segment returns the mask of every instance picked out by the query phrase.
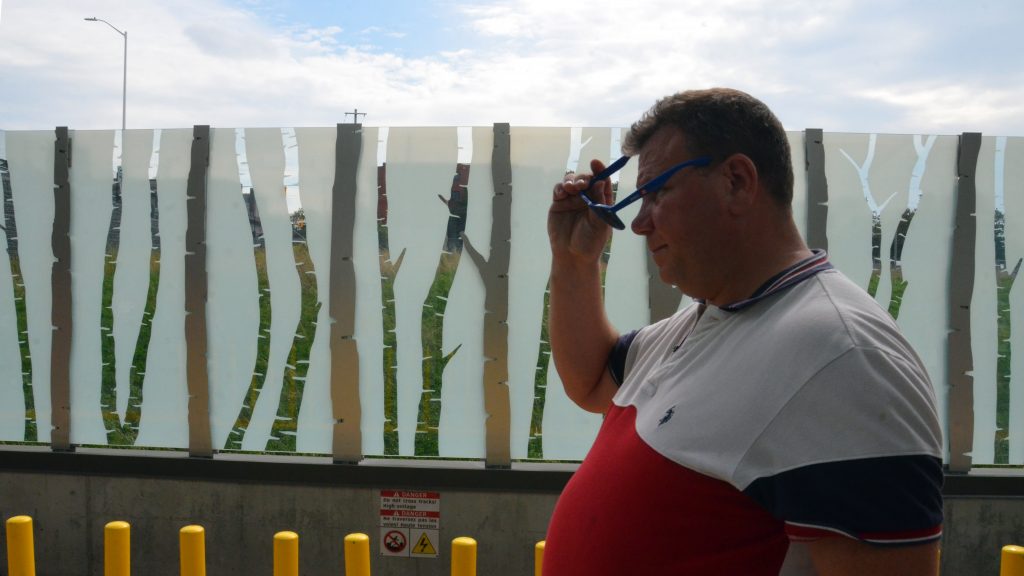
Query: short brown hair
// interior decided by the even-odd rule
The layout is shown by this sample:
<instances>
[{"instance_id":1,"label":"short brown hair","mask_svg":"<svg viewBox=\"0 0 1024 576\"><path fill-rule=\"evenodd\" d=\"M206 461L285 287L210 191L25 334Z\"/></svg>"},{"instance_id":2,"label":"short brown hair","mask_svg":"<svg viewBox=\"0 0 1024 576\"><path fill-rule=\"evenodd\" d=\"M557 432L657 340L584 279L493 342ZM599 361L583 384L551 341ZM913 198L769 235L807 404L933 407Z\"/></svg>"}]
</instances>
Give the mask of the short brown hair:
<instances>
[{"instance_id":1,"label":"short brown hair","mask_svg":"<svg viewBox=\"0 0 1024 576\"><path fill-rule=\"evenodd\" d=\"M782 206L791 206L794 180L789 142L784 129L778 119L764 103L742 91L726 88L685 91L659 99L630 129L623 140L622 149L625 154L636 155L657 131L666 126L674 127L682 132L692 154L710 156L714 162L736 153L743 153L751 159L766 190Z\"/></svg>"}]
</instances>

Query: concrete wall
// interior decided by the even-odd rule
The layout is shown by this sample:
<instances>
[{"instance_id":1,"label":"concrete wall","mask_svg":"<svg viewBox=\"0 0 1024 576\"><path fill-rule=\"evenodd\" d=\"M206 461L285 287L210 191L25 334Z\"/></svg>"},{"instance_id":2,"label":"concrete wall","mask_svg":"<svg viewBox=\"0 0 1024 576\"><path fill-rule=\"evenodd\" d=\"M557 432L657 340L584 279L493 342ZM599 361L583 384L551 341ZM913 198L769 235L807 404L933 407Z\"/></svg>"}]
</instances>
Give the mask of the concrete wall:
<instances>
[{"instance_id":1,"label":"concrete wall","mask_svg":"<svg viewBox=\"0 0 1024 576\"><path fill-rule=\"evenodd\" d=\"M248 478L216 480L150 476L24 470L6 466L0 451L0 517L24 514L34 517L38 576L102 574L103 527L107 521L122 519L132 523L132 572L149 575L178 574L178 529L192 523L206 527L207 564L210 575L270 575L272 571L272 537L276 531L292 530L300 534L300 566L303 576L344 574L343 537L350 532L370 534L372 570L375 576L417 575L440 576L450 574L450 541L456 536L471 536L479 542L478 574L490 576L528 576L533 574L533 544L542 539L559 490L524 486L522 491L481 486L435 487L420 482L417 469L392 468L386 472L391 479L379 485L325 485L315 468L296 466L292 482L263 478L258 471ZM1012 543L1024 544L1024 498L1017 494L997 496L947 495L942 575L997 576L1001 546ZM380 557L379 490L399 487L404 476L423 489L441 492L441 529L436 560ZM6 566L6 549L0 546L0 575ZM1011 489L1021 486L1019 477Z\"/></svg>"},{"instance_id":2,"label":"concrete wall","mask_svg":"<svg viewBox=\"0 0 1024 576\"><path fill-rule=\"evenodd\" d=\"M1009 544L1024 545L1024 497L1008 498L976 497L946 498L945 507L946 522L944 529L942 559L942 574L954 576L998 576L1000 552L1003 546Z\"/></svg>"},{"instance_id":3,"label":"concrete wall","mask_svg":"<svg viewBox=\"0 0 1024 576\"><path fill-rule=\"evenodd\" d=\"M343 537L353 531L370 534L372 573L376 576L422 575L438 576L450 574L450 541L456 536L471 536L478 541L478 567L480 575L533 575L533 545L543 538L557 495L453 491L441 491L441 527L437 558L409 558L380 557L379 516L379 490L363 488L267 484L260 483L0 472L0 512L5 518L19 514L31 515L34 521L38 576L103 574L103 525L112 520L126 520L132 525L132 573L149 575L178 574L178 529L192 523L205 527L208 573L212 575L270 575L272 571L272 543L274 532L291 529L300 535L300 573L311 576L344 575ZM1 566L7 567L5 546Z\"/></svg>"},{"instance_id":4,"label":"concrete wall","mask_svg":"<svg viewBox=\"0 0 1024 576\"><path fill-rule=\"evenodd\" d=\"M0 518L27 515L34 520L37 574L41 576L103 574L103 525L119 519L131 523L132 574L178 575L178 530L193 523L205 527L208 573L223 575L271 575L274 533L288 529L299 534L299 559L302 576L344 575L344 536L358 531L370 535L372 571L375 576L421 575L436 576L451 574L451 539L466 535L478 540L478 574L527 576L534 573L534 545L544 537L560 488L569 472L554 472L555 482L532 486L518 479L538 476L536 471L482 469L476 462L452 470L419 465L347 466L321 462L317 464L264 463L217 461L198 462L190 458L129 458L128 466L139 470L119 474L107 464L92 466L88 456L46 453L32 454L43 460L76 460L87 464L40 470L26 469L28 465L0 449ZM413 489L439 491L441 516L436 558L417 559L380 556L380 490ZM195 478L197 464L212 469L211 480ZM6 574L6 546L0 546L0 574ZM504 481L525 485L525 490L515 491L501 487ZM151 469L137 468L150 459ZM125 459L112 455L107 462Z\"/></svg>"}]
</instances>

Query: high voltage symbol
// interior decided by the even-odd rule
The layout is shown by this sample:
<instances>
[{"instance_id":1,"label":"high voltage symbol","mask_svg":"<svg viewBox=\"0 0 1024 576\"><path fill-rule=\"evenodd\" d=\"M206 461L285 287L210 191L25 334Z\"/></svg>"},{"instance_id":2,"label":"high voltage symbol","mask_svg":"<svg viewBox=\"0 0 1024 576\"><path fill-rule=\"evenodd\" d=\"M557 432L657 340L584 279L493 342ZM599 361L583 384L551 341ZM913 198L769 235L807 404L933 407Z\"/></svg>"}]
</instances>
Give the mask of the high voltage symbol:
<instances>
[{"instance_id":1,"label":"high voltage symbol","mask_svg":"<svg viewBox=\"0 0 1024 576\"><path fill-rule=\"evenodd\" d=\"M413 554L428 555L438 555L436 550L430 541L426 532L423 532L414 547L412 551Z\"/></svg>"}]
</instances>

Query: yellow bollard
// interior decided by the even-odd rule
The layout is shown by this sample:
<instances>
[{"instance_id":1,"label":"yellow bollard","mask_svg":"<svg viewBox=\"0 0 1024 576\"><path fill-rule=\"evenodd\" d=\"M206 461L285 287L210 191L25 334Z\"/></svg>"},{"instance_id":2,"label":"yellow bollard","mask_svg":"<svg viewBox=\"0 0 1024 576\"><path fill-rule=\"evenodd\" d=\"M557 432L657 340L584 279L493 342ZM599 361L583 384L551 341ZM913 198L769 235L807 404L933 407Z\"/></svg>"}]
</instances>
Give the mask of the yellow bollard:
<instances>
[{"instance_id":1,"label":"yellow bollard","mask_svg":"<svg viewBox=\"0 0 1024 576\"><path fill-rule=\"evenodd\" d=\"M32 518L28 516L13 516L6 521L7 539L8 572L10 576L35 576L34 545Z\"/></svg>"},{"instance_id":2,"label":"yellow bollard","mask_svg":"<svg viewBox=\"0 0 1024 576\"><path fill-rule=\"evenodd\" d=\"M296 532L288 531L283 531L275 534L274 537L273 552L274 576L298 576L299 572L299 538Z\"/></svg>"},{"instance_id":3,"label":"yellow bollard","mask_svg":"<svg viewBox=\"0 0 1024 576\"><path fill-rule=\"evenodd\" d=\"M206 576L205 547L204 530L202 526L190 525L180 529L180 576Z\"/></svg>"},{"instance_id":4,"label":"yellow bollard","mask_svg":"<svg viewBox=\"0 0 1024 576\"><path fill-rule=\"evenodd\" d=\"M1002 548L1000 568L1000 576L1024 576L1024 547L1013 545L1007 545Z\"/></svg>"},{"instance_id":5,"label":"yellow bollard","mask_svg":"<svg viewBox=\"0 0 1024 576\"><path fill-rule=\"evenodd\" d=\"M130 576L130 525L123 521L115 521L106 523L104 531L104 576Z\"/></svg>"},{"instance_id":6,"label":"yellow bollard","mask_svg":"<svg viewBox=\"0 0 1024 576\"><path fill-rule=\"evenodd\" d=\"M360 533L354 533L346 536L344 542L345 572L345 576L370 576L369 538L366 534Z\"/></svg>"},{"instance_id":7,"label":"yellow bollard","mask_svg":"<svg viewBox=\"0 0 1024 576\"><path fill-rule=\"evenodd\" d=\"M456 537L452 542L451 576L476 576L477 543L473 538L465 537Z\"/></svg>"},{"instance_id":8,"label":"yellow bollard","mask_svg":"<svg viewBox=\"0 0 1024 576\"><path fill-rule=\"evenodd\" d=\"M543 540L536 543L534 553L535 551L535 563L534 576L542 576L542 567L545 544L546 541Z\"/></svg>"}]
</instances>

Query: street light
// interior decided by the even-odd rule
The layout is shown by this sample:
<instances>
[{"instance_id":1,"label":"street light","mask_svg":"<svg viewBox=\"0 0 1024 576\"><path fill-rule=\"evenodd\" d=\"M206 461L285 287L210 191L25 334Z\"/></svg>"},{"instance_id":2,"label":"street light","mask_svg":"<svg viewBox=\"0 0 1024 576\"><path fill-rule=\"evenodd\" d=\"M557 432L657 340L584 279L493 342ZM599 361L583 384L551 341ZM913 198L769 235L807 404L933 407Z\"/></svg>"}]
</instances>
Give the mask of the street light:
<instances>
[{"instance_id":1,"label":"street light","mask_svg":"<svg viewBox=\"0 0 1024 576\"><path fill-rule=\"evenodd\" d=\"M126 30L122 31L105 20L94 17L83 18L85 21L96 22L102 22L106 24L123 37L124 41L123 76L122 105L122 139L126 126L126 90L127 68L127 46L128 34Z\"/></svg>"}]
</instances>

